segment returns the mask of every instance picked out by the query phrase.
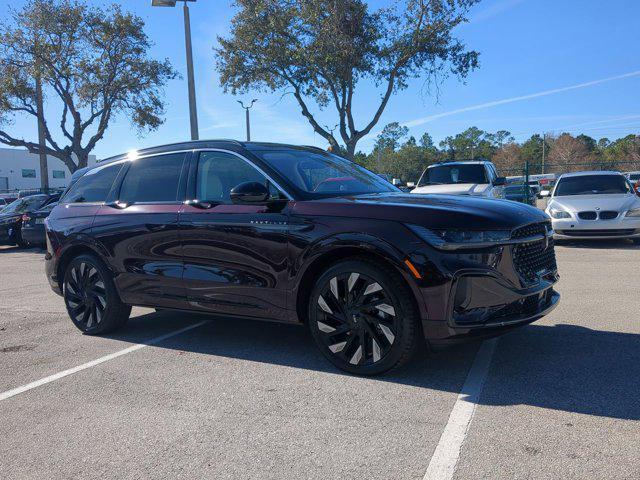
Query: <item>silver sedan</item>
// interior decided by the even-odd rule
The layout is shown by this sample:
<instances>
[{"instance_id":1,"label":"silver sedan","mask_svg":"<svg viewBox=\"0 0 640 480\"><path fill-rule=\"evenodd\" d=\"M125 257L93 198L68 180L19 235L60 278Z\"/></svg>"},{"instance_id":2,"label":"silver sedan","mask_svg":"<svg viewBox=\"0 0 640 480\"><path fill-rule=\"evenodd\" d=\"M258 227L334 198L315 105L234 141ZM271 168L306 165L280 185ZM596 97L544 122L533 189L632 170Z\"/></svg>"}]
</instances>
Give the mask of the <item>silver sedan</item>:
<instances>
[{"instance_id":1,"label":"silver sedan","mask_svg":"<svg viewBox=\"0 0 640 480\"><path fill-rule=\"evenodd\" d=\"M556 239L609 239L628 238L640 244L640 199L634 191L629 182L621 173L612 171L586 171L561 175L550 197L546 210L547 214L551 217Z\"/></svg>"}]
</instances>

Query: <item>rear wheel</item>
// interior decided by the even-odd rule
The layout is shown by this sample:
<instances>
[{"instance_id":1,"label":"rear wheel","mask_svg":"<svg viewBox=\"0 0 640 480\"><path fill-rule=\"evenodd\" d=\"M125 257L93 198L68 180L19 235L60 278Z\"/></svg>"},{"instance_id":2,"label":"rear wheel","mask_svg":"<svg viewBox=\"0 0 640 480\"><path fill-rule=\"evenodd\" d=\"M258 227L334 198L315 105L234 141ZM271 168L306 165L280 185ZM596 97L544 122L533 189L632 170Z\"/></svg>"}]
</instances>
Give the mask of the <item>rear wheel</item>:
<instances>
[{"instance_id":1,"label":"rear wheel","mask_svg":"<svg viewBox=\"0 0 640 480\"><path fill-rule=\"evenodd\" d=\"M29 243L23 239L21 227L16 230L15 235L15 241L18 247L21 248L27 248L29 245Z\"/></svg>"},{"instance_id":2,"label":"rear wheel","mask_svg":"<svg viewBox=\"0 0 640 480\"><path fill-rule=\"evenodd\" d=\"M400 366L410 359L417 346L418 317L409 289L402 278L395 270L364 259L356 259L341 262L331 267L317 280L310 297L308 317L308 325L316 343L325 357L339 368L355 374L370 375L378 374Z\"/></svg>"},{"instance_id":3,"label":"rear wheel","mask_svg":"<svg viewBox=\"0 0 640 480\"><path fill-rule=\"evenodd\" d=\"M63 289L65 304L70 317L76 327L84 333L92 335L108 333L124 325L130 315L131 307L126 305L121 302L115 288L110 272L99 259L91 255L81 255L70 262L65 271Z\"/></svg>"}]
</instances>

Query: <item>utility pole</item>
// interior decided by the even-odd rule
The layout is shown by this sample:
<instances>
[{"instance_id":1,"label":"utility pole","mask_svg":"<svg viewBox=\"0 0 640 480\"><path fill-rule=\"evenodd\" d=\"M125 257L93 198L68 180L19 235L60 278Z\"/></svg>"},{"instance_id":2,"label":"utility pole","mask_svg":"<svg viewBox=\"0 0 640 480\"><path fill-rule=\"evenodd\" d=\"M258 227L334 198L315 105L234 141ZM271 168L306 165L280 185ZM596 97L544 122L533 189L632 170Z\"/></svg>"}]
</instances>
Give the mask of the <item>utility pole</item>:
<instances>
[{"instance_id":1,"label":"utility pole","mask_svg":"<svg viewBox=\"0 0 640 480\"><path fill-rule=\"evenodd\" d=\"M237 101L245 111L246 129L246 134L247 142L251 141L250 138L250 116L249 111L257 100L258 99L253 99L249 105L245 106L243 102L239 100Z\"/></svg>"},{"instance_id":2,"label":"utility pole","mask_svg":"<svg viewBox=\"0 0 640 480\"><path fill-rule=\"evenodd\" d=\"M324 125L324 128L330 132L331 137L335 139L333 136L333 133L339 125L340 124L336 124L333 128L331 128L327 125ZM333 148L331 144L328 149L330 151L332 151Z\"/></svg>"},{"instance_id":3,"label":"utility pole","mask_svg":"<svg viewBox=\"0 0 640 480\"><path fill-rule=\"evenodd\" d=\"M38 140L40 153L39 154L40 165L41 189L46 193L49 189L49 180L47 156L45 152L45 144L44 121L42 89L40 71L36 72L35 84L36 88L36 103L38 126Z\"/></svg>"},{"instance_id":4,"label":"utility pole","mask_svg":"<svg viewBox=\"0 0 640 480\"><path fill-rule=\"evenodd\" d=\"M191 39L190 18L189 10L187 1L195 2L197 0L181 0L184 1L183 9L185 40L187 68L188 90L190 117L191 140L199 140L199 134L196 101L194 73L193 68L192 45ZM175 7L177 0L152 0L152 6L157 7Z\"/></svg>"},{"instance_id":5,"label":"utility pole","mask_svg":"<svg viewBox=\"0 0 640 480\"><path fill-rule=\"evenodd\" d=\"M188 92L189 98L190 120L191 140L199 140L199 134L196 101L195 86L192 51L189 8L186 0L183 6L184 25L185 33L186 54L188 77Z\"/></svg>"},{"instance_id":6,"label":"utility pole","mask_svg":"<svg viewBox=\"0 0 640 480\"><path fill-rule=\"evenodd\" d=\"M544 174L545 172L545 162L546 142L546 132L544 132L543 135L542 154L542 158L541 173Z\"/></svg>"},{"instance_id":7,"label":"utility pole","mask_svg":"<svg viewBox=\"0 0 640 480\"><path fill-rule=\"evenodd\" d=\"M40 172L41 182L41 190L45 193L47 193L49 189L49 180L47 156L45 152L46 147L43 104L42 81L41 68L37 59L35 62L35 84L36 106L38 136ZM39 44L39 33L35 38L37 49Z\"/></svg>"}]
</instances>

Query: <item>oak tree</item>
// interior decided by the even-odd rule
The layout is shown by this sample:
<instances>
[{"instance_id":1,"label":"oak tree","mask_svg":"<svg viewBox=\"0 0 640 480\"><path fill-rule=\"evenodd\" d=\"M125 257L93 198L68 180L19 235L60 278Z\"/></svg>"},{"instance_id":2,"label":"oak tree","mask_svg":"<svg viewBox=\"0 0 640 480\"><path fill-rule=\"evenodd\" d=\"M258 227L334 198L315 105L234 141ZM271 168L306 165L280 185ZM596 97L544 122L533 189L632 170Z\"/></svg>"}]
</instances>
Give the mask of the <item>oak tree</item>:
<instances>
[{"instance_id":1,"label":"oak tree","mask_svg":"<svg viewBox=\"0 0 640 480\"><path fill-rule=\"evenodd\" d=\"M110 122L118 115L128 117L133 125L141 131L155 129L163 123L164 105L161 91L167 81L178 76L167 60L160 61L149 58L150 40L144 32L144 21L139 17L123 11L119 6L92 7L82 1L66 0L30 0L19 11L12 11L10 21L0 25L0 143L16 147L23 147L36 154L43 153L60 159L72 172L86 165L89 154L103 137ZM11 128L15 115L31 116L43 125L45 141L42 146L37 139L28 139ZM37 81L41 83L47 112L58 110L59 115L55 122L37 107Z\"/></svg>"},{"instance_id":2,"label":"oak tree","mask_svg":"<svg viewBox=\"0 0 640 480\"><path fill-rule=\"evenodd\" d=\"M218 38L219 46L216 50L221 83L225 90L235 94L252 90L291 91L303 114L316 132L327 140L333 149L338 149L342 145L347 156L353 158L358 141L371 132L379 120L393 93L406 88L410 79L419 78L438 81L452 73L463 80L470 71L478 66L478 53L468 49L454 34L454 30L467 19L468 10L480 0L400 0L373 12L363 0L236 0L237 13L233 17L229 36ZM380 87L379 98L359 99L373 105L373 115L363 121L355 119L354 108L357 86L366 80ZM314 114L312 101L320 108L333 106L339 127L335 136L321 125Z\"/></svg>"}]
</instances>

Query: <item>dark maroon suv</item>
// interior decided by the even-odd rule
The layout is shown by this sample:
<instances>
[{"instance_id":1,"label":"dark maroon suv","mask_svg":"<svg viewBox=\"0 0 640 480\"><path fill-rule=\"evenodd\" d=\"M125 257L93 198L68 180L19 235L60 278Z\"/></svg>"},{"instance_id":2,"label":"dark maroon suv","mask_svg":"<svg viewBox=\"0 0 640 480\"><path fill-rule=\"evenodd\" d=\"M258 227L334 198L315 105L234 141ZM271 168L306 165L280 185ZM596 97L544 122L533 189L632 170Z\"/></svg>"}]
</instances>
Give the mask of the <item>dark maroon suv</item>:
<instances>
[{"instance_id":1,"label":"dark maroon suv","mask_svg":"<svg viewBox=\"0 0 640 480\"><path fill-rule=\"evenodd\" d=\"M73 323L86 334L103 334L125 324L132 305L210 313L226 317L250 317L307 325L322 354L339 368L359 374L377 374L406 362L423 339L435 347L465 339L492 336L538 319L555 307L560 297L552 288L558 278L549 218L538 209L515 202L459 196L405 194L380 177L343 158L316 148L222 140L192 142L152 148L108 159L84 173L66 193L47 219L46 273L53 290L62 295Z\"/></svg>"}]
</instances>

